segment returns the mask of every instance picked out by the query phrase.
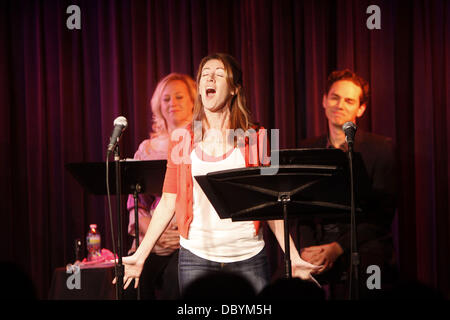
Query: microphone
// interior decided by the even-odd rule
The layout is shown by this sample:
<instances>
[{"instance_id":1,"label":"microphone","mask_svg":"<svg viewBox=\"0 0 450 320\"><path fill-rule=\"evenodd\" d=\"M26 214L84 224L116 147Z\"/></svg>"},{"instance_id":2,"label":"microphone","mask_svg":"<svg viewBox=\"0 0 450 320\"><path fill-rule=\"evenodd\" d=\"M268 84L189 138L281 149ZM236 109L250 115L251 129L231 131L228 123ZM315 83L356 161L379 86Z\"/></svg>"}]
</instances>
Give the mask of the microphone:
<instances>
[{"instance_id":1,"label":"microphone","mask_svg":"<svg viewBox=\"0 0 450 320\"><path fill-rule=\"evenodd\" d=\"M127 127L128 123L126 118L122 116L118 116L114 121L114 127L107 149L108 154L114 150L122 133Z\"/></svg>"},{"instance_id":2,"label":"microphone","mask_svg":"<svg viewBox=\"0 0 450 320\"><path fill-rule=\"evenodd\" d=\"M352 145L354 142L354 138L356 133L357 127L355 123L348 121L350 122L346 122L342 127L346 137L346 140L347 144Z\"/></svg>"}]
</instances>

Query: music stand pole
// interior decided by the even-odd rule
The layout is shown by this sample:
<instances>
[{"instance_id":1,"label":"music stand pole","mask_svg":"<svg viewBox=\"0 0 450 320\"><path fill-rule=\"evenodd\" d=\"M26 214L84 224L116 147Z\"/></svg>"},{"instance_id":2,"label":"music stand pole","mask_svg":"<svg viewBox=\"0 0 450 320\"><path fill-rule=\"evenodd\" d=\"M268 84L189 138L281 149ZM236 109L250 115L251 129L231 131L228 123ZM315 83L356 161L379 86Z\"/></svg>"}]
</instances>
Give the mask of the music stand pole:
<instances>
[{"instance_id":1,"label":"music stand pole","mask_svg":"<svg viewBox=\"0 0 450 320\"><path fill-rule=\"evenodd\" d=\"M135 189L133 193L134 202L134 206L135 226L135 247L136 251L139 246L140 237L139 236L139 221L138 200L138 195L141 191L141 187L139 183L135 184ZM140 283L138 284L137 293L137 300L140 300Z\"/></svg>"},{"instance_id":2,"label":"music stand pole","mask_svg":"<svg viewBox=\"0 0 450 320\"><path fill-rule=\"evenodd\" d=\"M121 192L121 179L120 162L119 146L118 142L114 150L115 172L116 186L117 208L118 235L118 242L117 251L118 258L117 285L117 300L123 300L123 287L124 267L122 263L122 255L123 257L122 249L123 245L122 240L122 215Z\"/></svg>"},{"instance_id":3,"label":"music stand pole","mask_svg":"<svg viewBox=\"0 0 450 320\"><path fill-rule=\"evenodd\" d=\"M287 205L290 200L290 196L288 195L281 195L278 200L282 202L283 208L284 233L285 258L285 276L288 280L292 278L292 272L290 256L290 250L289 233L288 218L287 209Z\"/></svg>"},{"instance_id":4,"label":"music stand pole","mask_svg":"<svg viewBox=\"0 0 450 320\"><path fill-rule=\"evenodd\" d=\"M359 254L357 250L357 235L356 228L355 205L354 177L353 166L353 142L348 143L348 153L349 165L350 177L351 199L351 231L351 269L349 291L349 297L350 301L353 298L357 300L359 299Z\"/></svg>"}]
</instances>

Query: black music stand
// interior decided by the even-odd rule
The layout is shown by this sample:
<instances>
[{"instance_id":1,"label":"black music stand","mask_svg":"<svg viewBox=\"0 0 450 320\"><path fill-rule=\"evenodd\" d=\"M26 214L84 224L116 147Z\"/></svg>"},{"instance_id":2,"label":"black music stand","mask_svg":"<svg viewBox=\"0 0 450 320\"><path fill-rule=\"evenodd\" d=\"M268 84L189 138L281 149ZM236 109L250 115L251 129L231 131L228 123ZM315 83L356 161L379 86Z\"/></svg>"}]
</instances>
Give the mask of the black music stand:
<instances>
[{"instance_id":1,"label":"black music stand","mask_svg":"<svg viewBox=\"0 0 450 320\"><path fill-rule=\"evenodd\" d=\"M122 181L120 185L122 195L129 194L133 194L135 211L135 229L136 249L139 244L139 227L138 204L138 194L150 193L160 195L162 194L162 187L165 176L166 166L167 160L161 160L140 161L132 160L120 160L120 176ZM70 163L65 165L66 168L85 190L94 195L107 195L106 180L106 162L82 162L80 163ZM116 190L116 185L115 162L109 162L109 177L110 190ZM120 232L118 235L118 256L123 257L122 246L123 241ZM123 288L118 288L119 292L118 296L122 298L122 292ZM138 287L137 296L139 300L140 292Z\"/></svg>"},{"instance_id":2,"label":"black music stand","mask_svg":"<svg viewBox=\"0 0 450 320\"><path fill-rule=\"evenodd\" d=\"M261 167L251 167L213 172L203 176L196 176L195 178L217 212L221 219L230 218L234 221L273 220L284 219L285 267L285 274L287 278L292 278L290 257L288 219L290 217L294 217L303 221L320 220L324 223L340 221L348 218L350 211L350 189L346 154L339 149L288 149L279 151L279 162L277 175L261 175ZM358 207L357 212L362 212Z\"/></svg>"},{"instance_id":3,"label":"black music stand","mask_svg":"<svg viewBox=\"0 0 450 320\"><path fill-rule=\"evenodd\" d=\"M141 185L141 193L161 194L166 168L167 160L151 160L147 161L125 160L121 160L120 165L122 181L121 188L121 194L133 194L137 184ZM106 182L106 166L105 162L81 162L79 163L69 163L64 166L87 192L96 195L107 195L105 180ZM115 190L116 187L114 171L115 167L115 162L109 162L109 181L111 190Z\"/></svg>"}]
</instances>

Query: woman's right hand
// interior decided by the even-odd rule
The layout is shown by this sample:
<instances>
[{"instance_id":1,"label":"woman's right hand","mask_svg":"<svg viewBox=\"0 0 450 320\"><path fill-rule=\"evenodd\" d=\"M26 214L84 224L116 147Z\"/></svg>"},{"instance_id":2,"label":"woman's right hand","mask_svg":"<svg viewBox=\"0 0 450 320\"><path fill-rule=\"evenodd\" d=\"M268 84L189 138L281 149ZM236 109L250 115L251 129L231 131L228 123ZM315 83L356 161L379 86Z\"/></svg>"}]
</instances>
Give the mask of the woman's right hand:
<instances>
[{"instance_id":1,"label":"woman's right hand","mask_svg":"<svg viewBox=\"0 0 450 320\"><path fill-rule=\"evenodd\" d=\"M160 237L169 224L175 212L176 194L168 193L163 193L161 199L153 213L153 215L144 237L136 252L132 256L124 257L122 260L124 267L124 272L123 281L125 290L134 278L135 281L135 288L137 288L139 284L139 279L142 272L145 261L150 253L159 237ZM117 279L113 279L113 284L117 283Z\"/></svg>"},{"instance_id":2,"label":"woman's right hand","mask_svg":"<svg viewBox=\"0 0 450 320\"><path fill-rule=\"evenodd\" d=\"M142 272L144 264L144 262L140 262L140 261L136 255L137 254L133 254L133 255L125 257L122 258L122 262L124 266L124 277L123 279L124 289L128 289L127 288L133 279L135 280L135 284L134 287L137 288L139 284L139 278ZM116 284L117 280L116 276L111 283Z\"/></svg>"}]
</instances>

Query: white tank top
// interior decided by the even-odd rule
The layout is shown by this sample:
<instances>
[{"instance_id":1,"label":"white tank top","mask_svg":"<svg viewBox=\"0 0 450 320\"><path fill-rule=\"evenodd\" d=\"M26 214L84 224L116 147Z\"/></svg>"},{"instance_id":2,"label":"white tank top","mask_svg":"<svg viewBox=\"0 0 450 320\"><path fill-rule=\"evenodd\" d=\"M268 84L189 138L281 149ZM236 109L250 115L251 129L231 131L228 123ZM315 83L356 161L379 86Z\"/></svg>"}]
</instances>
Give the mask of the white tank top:
<instances>
[{"instance_id":1,"label":"white tank top","mask_svg":"<svg viewBox=\"0 0 450 320\"><path fill-rule=\"evenodd\" d=\"M191 166L193 181L193 220L190 225L188 240L180 236L180 245L187 249L199 257L216 262L226 263L240 261L251 258L260 252L264 247L264 242L261 227L256 235L253 221L233 222L229 219L221 219L199 185L194 177L198 175L205 175L211 172L245 167L245 160L239 148L235 148L226 158L220 157L214 161L205 161L200 158L196 152L201 152L198 147L191 152ZM235 201L239 201L238 197Z\"/></svg>"}]
</instances>

